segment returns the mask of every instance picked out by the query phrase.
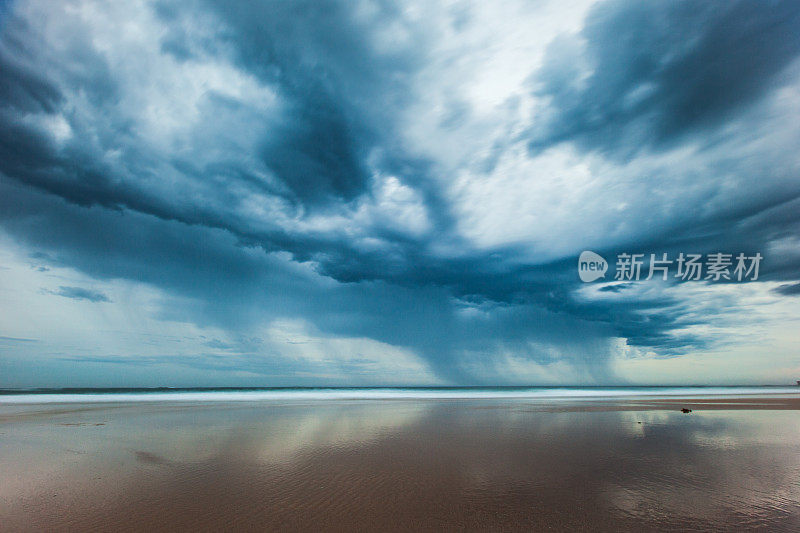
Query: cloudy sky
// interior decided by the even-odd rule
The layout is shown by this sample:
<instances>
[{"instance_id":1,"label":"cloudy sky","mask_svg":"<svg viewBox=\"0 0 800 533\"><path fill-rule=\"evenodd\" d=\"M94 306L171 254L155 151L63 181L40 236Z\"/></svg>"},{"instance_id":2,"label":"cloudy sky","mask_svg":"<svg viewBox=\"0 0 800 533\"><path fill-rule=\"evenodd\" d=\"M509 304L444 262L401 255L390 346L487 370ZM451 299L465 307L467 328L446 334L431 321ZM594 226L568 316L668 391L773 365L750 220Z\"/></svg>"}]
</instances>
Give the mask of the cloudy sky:
<instances>
[{"instance_id":1,"label":"cloudy sky","mask_svg":"<svg viewBox=\"0 0 800 533\"><path fill-rule=\"evenodd\" d=\"M61 386L364 385L440 384L793 383L800 369L800 2L788 1L537 1L463 2L140 0L0 0L0 387ZM616 282L614 262L619 254L718 253L763 255L757 280L683 280L675 275ZM607 277L585 284L578 278L578 255L593 250L611 263Z\"/></svg>"}]
</instances>

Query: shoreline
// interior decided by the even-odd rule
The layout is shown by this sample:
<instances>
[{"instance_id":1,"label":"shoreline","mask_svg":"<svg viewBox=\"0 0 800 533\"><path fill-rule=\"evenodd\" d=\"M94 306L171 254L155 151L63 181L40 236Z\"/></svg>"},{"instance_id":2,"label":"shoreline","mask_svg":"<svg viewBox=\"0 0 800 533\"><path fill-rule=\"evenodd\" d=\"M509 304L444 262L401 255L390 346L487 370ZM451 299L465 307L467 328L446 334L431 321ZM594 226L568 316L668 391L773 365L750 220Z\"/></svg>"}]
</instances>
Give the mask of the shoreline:
<instances>
[{"instance_id":1,"label":"shoreline","mask_svg":"<svg viewBox=\"0 0 800 533\"><path fill-rule=\"evenodd\" d=\"M480 404L492 404L498 407L528 408L546 411L554 409L563 412L600 411L679 410L685 407L700 411L724 409L733 410L765 409L780 410L800 410L800 391L796 396L779 393L773 394L733 395L725 397L696 395L659 397L650 395L619 397L553 398L505 398L501 397L439 398L349 398L313 399L273 399L197 401L150 399L131 402L118 400L53 402L3 402L0 397L0 422L14 416L10 411L18 411L21 415L32 409L39 413L59 414L116 408L134 409L138 407L155 406L166 408L186 409L221 406L263 407L365 404L418 403L442 403L462 405L468 407Z\"/></svg>"}]
</instances>

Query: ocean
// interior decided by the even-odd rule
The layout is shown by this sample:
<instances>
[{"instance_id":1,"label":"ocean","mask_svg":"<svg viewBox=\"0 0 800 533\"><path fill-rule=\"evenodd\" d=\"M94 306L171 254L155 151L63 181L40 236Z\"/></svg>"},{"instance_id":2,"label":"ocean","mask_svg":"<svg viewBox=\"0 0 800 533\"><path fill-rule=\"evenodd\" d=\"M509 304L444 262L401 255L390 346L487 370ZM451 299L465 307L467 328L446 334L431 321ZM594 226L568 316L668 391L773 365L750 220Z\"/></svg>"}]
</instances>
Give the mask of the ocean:
<instances>
[{"instance_id":1,"label":"ocean","mask_svg":"<svg viewBox=\"0 0 800 533\"><path fill-rule=\"evenodd\" d=\"M658 386L568 387L496 387L318 387L227 388L52 388L30 389L0 389L0 404L25 403L159 402L245 402L252 401L399 400L467 400L506 399L540 401L552 401L567 400L573 401L639 397L675 397L698 398L762 396L780 397L800 395L800 387L794 386Z\"/></svg>"}]
</instances>

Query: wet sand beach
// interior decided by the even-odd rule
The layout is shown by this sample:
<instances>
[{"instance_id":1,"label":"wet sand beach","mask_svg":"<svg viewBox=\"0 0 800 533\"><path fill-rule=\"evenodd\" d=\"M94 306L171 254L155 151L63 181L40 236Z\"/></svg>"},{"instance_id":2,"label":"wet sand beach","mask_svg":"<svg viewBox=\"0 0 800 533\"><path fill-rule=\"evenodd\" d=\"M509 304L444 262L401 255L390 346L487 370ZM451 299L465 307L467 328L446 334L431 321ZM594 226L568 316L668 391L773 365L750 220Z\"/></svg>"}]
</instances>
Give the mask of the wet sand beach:
<instances>
[{"instance_id":1,"label":"wet sand beach","mask_svg":"<svg viewBox=\"0 0 800 533\"><path fill-rule=\"evenodd\" d=\"M471 530L478 531L730 531L735 530L800 531L800 397L763 395L725 398L652 397L579 401L528 401L517 399L230 402L187 402L0 404L0 531L209 531L216 530L347 531Z\"/></svg>"}]
</instances>

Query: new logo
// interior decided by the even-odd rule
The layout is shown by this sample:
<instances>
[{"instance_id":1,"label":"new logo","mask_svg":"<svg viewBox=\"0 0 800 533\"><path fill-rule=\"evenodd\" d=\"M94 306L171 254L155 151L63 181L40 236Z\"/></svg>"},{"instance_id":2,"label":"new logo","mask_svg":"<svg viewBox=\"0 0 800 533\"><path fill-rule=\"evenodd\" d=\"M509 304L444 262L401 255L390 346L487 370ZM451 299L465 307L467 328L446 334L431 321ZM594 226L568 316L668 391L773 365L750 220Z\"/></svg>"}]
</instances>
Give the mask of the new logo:
<instances>
[{"instance_id":1,"label":"new logo","mask_svg":"<svg viewBox=\"0 0 800 533\"><path fill-rule=\"evenodd\" d=\"M604 277L608 269L608 263L603 257L591 251L584 251L579 255L578 266L578 273L582 282L591 282Z\"/></svg>"}]
</instances>

